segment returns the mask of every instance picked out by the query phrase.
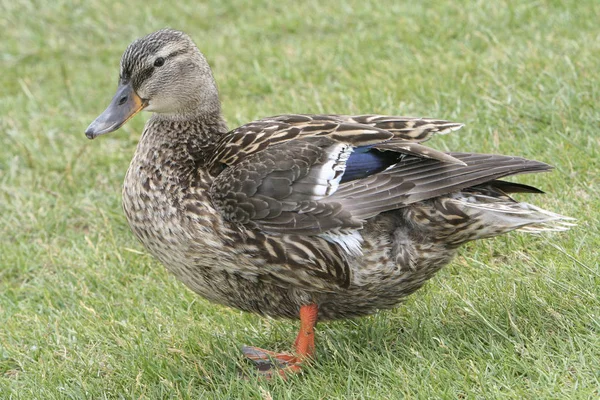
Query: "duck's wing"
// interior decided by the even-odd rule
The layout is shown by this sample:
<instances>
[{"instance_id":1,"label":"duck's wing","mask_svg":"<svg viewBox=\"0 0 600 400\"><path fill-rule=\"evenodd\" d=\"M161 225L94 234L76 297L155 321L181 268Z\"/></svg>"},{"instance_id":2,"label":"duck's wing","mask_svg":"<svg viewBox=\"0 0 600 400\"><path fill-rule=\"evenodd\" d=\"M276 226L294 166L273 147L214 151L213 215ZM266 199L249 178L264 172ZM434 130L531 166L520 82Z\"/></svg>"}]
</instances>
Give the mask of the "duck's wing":
<instances>
[{"instance_id":1,"label":"duck's wing","mask_svg":"<svg viewBox=\"0 0 600 400\"><path fill-rule=\"evenodd\" d=\"M294 115L259 121L233 131L234 140L229 138L214 157L215 162L225 167L215 179L211 188L211 199L226 220L274 234L319 235L329 236L349 234L362 227L365 220L380 213L513 174L546 170L551 168L545 164L514 157L460 153L440 153L455 163L439 159L438 152L420 145L418 151L406 150L407 142L397 139L394 133L374 126L312 118Z\"/></svg>"}]
</instances>

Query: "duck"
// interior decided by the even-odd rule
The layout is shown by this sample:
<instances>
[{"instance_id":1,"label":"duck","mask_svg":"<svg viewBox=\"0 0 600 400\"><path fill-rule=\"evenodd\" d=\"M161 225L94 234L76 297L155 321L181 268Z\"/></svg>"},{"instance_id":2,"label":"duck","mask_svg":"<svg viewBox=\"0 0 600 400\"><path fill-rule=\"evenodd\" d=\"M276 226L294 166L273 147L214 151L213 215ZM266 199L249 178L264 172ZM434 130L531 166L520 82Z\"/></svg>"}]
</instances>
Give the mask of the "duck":
<instances>
[{"instance_id":1,"label":"duck","mask_svg":"<svg viewBox=\"0 0 600 400\"><path fill-rule=\"evenodd\" d=\"M186 33L165 28L131 42L121 57L117 92L108 106L84 131L89 140L116 130L142 110L153 112L144 128L124 180L122 195L124 213L134 235L142 245L189 289L212 302L268 317L300 320L300 328L291 352L276 352L246 345L241 350L266 377L301 372L315 356L315 327L317 322L359 317L395 307L452 260L461 245L474 240L494 237L515 230L532 233L566 230L572 225L567 217L512 198L517 193L544 193L535 187L500 179L513 175L548 171L553 168L545 163L516 156L439 151L422 144L430 138L459 130L464 124L439 119L380 115L288 114L262 118L229 131L222 113L217 86L206 58Z\"/></svg>"}]
</instances>

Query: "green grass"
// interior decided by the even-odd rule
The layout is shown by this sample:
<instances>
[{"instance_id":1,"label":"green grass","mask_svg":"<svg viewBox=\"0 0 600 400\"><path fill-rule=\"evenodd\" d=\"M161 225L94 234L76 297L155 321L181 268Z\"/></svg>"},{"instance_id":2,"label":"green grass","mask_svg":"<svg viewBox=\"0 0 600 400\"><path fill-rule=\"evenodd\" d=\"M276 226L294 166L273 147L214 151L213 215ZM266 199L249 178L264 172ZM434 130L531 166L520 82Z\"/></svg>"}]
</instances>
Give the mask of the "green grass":
<instances>
[{"instance_id":1,"label":"green grass","mask_svg":"<svg viewBox=\"0 0 600 400\"><path fill-rule=\"evenodd\" d=\"M593 0L388 2L353 0L334 2L255 1L252 7L241 1L178 1L163 7L136 0L122 4L106 0L38 2L0 0L0 329L0 398L28 399L79 398L261 398L265 399L424 398L598 398L600 394L600 216L600 2ZM555 164L553 173L518 178L548 191L546 196L521 196L543 207L578 218L578 226L567 233L539 236L515 234L467 245L456 260L398 309L360 320L321 324L318 329L318 360L301 376L267 382L239 377L249 366L238 353L242 343L283 350L292 345L296 323L266 319L208 303L188 291L142 250L129 231L120 204L120 185L147 115L137 117L118 132L90 143L82 131L107 105L117 84L119 55L134 38L166 26L187 30L210 61L220 88L225 114L231 128L255 118L287 112L380 113L438 117L467 123L462 131L430 143L441 149L515 154Z\"/></svg>"}]
</instances>

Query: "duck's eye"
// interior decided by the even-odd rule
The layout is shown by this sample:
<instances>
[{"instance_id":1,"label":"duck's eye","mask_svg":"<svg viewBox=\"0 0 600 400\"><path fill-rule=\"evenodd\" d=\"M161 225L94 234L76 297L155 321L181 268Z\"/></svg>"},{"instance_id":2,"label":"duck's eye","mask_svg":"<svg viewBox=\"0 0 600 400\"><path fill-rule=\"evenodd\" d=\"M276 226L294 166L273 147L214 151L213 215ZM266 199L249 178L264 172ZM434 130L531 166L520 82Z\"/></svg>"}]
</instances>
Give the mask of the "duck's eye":
<instances>
[{"instance_id":1,"label":"duck's eye","mask_svg":"<svg viewBox=\"0 0 600 400\"><path fill-rule=\"evenodd\" d=\"M160 67L164 65L165 59L162 57L158 57L154 62L154 66L156 67Z\"/></svg>"}]
</instances>

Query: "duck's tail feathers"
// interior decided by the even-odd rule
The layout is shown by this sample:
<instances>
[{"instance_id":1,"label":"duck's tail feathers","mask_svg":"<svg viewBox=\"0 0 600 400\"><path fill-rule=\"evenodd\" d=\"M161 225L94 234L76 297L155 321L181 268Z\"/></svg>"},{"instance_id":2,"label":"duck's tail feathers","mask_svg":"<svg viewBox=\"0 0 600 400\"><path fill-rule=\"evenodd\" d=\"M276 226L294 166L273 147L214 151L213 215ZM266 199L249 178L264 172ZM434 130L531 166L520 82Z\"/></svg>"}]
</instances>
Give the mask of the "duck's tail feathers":
<instances>
[{"instance_id":1,"label":"duck's tail feathers","mask_svg":"<svg viewBox=\"0 0 600 400\"><path fill-rule=\"evenodd\" d=\"M556 232L565 231L574 226L574 219L541 208L525 202L517 202L507 196L497 197L484 194L462 193L453 196L459 207L466 213L470 215L473 221L477 221L477 225L484 226L476 239L496 236L514 230L529 233L538 234L544 232Z\"/></svg>"}]
</instances>

